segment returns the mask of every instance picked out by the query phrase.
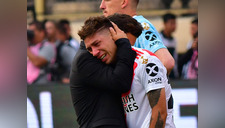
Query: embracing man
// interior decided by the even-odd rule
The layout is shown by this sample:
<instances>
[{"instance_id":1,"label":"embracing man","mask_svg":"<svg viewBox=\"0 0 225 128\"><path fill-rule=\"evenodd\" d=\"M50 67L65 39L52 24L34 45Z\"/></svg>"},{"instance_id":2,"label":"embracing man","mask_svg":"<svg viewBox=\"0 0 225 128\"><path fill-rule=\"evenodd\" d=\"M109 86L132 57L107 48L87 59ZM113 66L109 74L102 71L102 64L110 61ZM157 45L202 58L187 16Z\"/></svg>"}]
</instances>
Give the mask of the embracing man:
<instances>
[{"instance_id":1,"label":"embracing man","mask_svg":"<svg viewBox=\"0 0 225 128\"><path fill-rule=\"evenodd\" d=\"M132 48L137 54L134 63L133 68L134 72L133 77L131 88L128 92L121 94L123 105L125 112L126 121L128 128L164 128L162 127L171 128L175 128L173 120L173 101L170 84L168 84L167 71L160 60L150 51L138 48L132 47ZM118 45L116 45L117 40L115 40L114 35L118 34L120 29L126 33L127 37L132 45L135 43L136 39L141 33L143 28L141 26L136 20L129 16L124 14L115 14L106 18L102 16L96 17L92 17L86 20L84 25L78 33L79 35L84 41L86 48L95 58L100 60L104 63L108 65L114 65L120 58L118 57L119 53ZM117 74L112 74L113 76ZM112 105L112 109L114 108Z\"/></svg>"}]
</instances>

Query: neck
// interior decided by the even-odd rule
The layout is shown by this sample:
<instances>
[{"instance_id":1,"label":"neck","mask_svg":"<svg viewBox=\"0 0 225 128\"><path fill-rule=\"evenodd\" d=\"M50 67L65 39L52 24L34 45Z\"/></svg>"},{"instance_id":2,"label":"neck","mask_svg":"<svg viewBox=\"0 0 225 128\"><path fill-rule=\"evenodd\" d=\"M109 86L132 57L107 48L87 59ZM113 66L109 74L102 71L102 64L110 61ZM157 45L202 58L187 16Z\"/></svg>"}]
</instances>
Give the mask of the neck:
<instances>
[{"instance_id":1,"label":"neck","mask_svg":"<svg viewBox=\"0 0 225 128\"><path fill-rule=\"evenodd\" d=\"M133 16L137 15L136 9L129 9L131 10L127 12L128 14L129 15L133 17Z\"/></svg>"},{"instance_id":2,"label":"neck","mask_svg":"<svg viewBox=\"0 0 225 128\"><path fill-rule=\"evenodd\" d=\"M171 35L171 33L169 31L163 30L164 35L167 35L165 36L170 37Z\"/></svg>"},{"instance_id":3,"label":"neck","mask_svg":"<svg viewBox=\"0 0 225 128\"><path fill-rule=\"evenodd\" d=\"M34 43L36 44L40 43L45 39L41 39L36 42Z\"/></svg>"},{"instance_id":4,"label":"neck","mask_svg":"<svg viewBox=\"0 0 225 128\"><path fill-rule=\"evenodd\" d=\"M56 40L56 38L50 38L47 40L51 43L54 43Z\"/></svg>"},{"instance_id":5,"label":"neck","mask_svg":"<svg viewBox=\"0 0 225 128\"><path fill-rule=\"evenodd\" d=\"M125 14L126 14L132 17L136 15L137 15L136 8L130 8L132 7L128 8L129 6L125 9L124 9L122 13Z\"/></svg>"}]
</instances>

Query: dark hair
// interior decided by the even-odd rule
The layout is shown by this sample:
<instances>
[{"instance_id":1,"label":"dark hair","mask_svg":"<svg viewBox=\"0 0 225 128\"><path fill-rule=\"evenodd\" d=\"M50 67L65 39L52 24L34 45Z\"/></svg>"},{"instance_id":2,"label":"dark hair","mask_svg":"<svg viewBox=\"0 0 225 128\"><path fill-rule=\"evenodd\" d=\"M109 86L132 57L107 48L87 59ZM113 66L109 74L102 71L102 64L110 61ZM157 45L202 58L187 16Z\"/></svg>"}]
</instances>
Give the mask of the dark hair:
<instances>
[{"instance_id":1,"label":"dark hair","mask_svg":"<svg viewBox=\"0 0 225 128\"><path fill-rule=\"evenodd\" d=\"M130 33L136 37L139 37L142 32L143 28L139 22L130 16L125 14L120 14L114 13L116 14L107 17L108 19L116 24L117 24L118 27L126 33Z\"/></svg>"},{"instance_id":2,"label":"dark hair","mask_svg":"<svg viewBox=\"0 0 225 128\"><path fill-rule=\"evenodd\" d=\"M64 24L60 23L62 22L57 22L56 25L56 29L62 34L66 35L67 33L67 29Z\"/></svg>"},{"instance_id":3,"label":"dark hair","mask_svg":"<svg viewBox=\"0 0 225 128\"><path fill-rule=\"evenodd\" d=\"M44 19L42 22L44 29L46 29L45 25L47 21L48 23L49 20L48 19Z\"/></svg>"},{"instance_id":4,"label":"dark hair","mask_svg":"<svg viewBox=\"0 0 225 128\"><path fill-rule=\"evenodd\" d=\"M28 24L30 25L28 26L35 25L37 30L42 31L44 31L44 26L42 22L38 21L34 21Z\"/></svg>"},{"instance_id":5,"label":"dark hair","mask_svg":"<svg viewBox=\"0 0 225 128\"><path fill-rule=\"evenodd\" d=\"M61 19L60 21L59 19L59 24L61 24L66 25L64 24L70 25L70 22L66 19Z\"/></svg>"},{"instance_id":6,"label":"dark hair","mask_svg":"<svg viewBox=\"0 0 225 128\"><path fill-rule=\"evenodd\" d=\"M167 13L162 16L164 22L165 24L168 20L172 19L176 19L176 15L175 15L171 13Z\"/></svg>"},{"instance_id":7,"label":"dark hair","mask_svg":"<svg viewBox=\"0 0 225 128\"><path fill-rule=\"evenodd\" d=\"M87 36L90 36L94 34L99 30L105 28L113 27L110 21L106 17L102 16L99 16L95 17L91 17L87 19L81 29L81 30L78 31L78 34L83 41Z\"/></svg>"},{"instance_id":8,"label":"dark hair","mask_svg":"<svg viewBox=\"0 0 225 128\"><path fill-rule=\"evenodd\" d=\"M114 22L120 29L126 33L130 33L136 37L137 37L141 34L143 29L140 23L135 20L135 19L128 15L124 14L116 14L112 15L107 17L107 18L103 16L91 17L86 20L80 31L78 31L78 34L83 41L87 36L91 36L92 35L101 29L106 28L113 27L110 21Z\"/></svg>"},{"instance_id":9,"label":"dark hair","mask_svg":"<svg viewBox=\"0 0 225 128\"><path fill-rule=\"evenodd\" d=\"M193 19L191 23L193 24L197 24L198 26L198 18L195 18L194 21Z\"/></svg>"}]
</instances>

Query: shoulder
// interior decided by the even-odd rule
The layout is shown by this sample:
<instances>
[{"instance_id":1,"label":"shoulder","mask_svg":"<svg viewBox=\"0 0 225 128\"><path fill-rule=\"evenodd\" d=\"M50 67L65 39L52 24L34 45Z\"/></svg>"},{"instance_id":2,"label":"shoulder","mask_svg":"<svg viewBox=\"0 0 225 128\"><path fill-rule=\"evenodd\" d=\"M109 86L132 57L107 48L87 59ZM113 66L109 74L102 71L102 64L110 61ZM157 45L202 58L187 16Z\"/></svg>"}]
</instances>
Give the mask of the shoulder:
<instances>
[{"instance_id":1,"label":"shoulder","mask_svg":"<svg viewBox=\"0 0 225 128\"><path fill-rule=\"evenodd\" d=\"M93 65L93 62L98 62L99 60L91 55L88 51L83 49L79 49L76 54L74 58L74 61L79 65L83 65L83 66L88 63L91 64L92 63Z\"/></svg>"},{"instance_id":2,"label":"shoulder","mask_svg":"<svg viewBox=\"0 0 225 128\"><path fill-rule=\"evenodd\" d=\"M76 39L72 38L73 39L69 40L71 46L77 48L79 47L79 43Z\"/></svg>"},{"instance_id":3,"label":"shoulder","mask_svg":"<svg viewBox=\"0 0 225 128\"><path fill-rule=\"evenodd\" d=\"M141 24L144 29L145 30L149 30L151 28L155 26L147 19L140 15L139 16L135 16L134 19L135 19Z\"/></svg>"},{"instance_id":4,"label":"shoulder","mask_svg":"<svg viewBox=\"0 0 225 128\"><path fill-rule=\"evenodd\" d=\"M139 48L132 46L132 50L133 50L137 53L137 57L144 56L152 58L153 56L153 58L157 58L157 56L152 52L146 49Z\"/></svg>"},{"instance_id":5,"label":"shoulder","mask_svg":"<svg viewBox=\"0 0 225 128\"><path fill-rule=\"evenodd\" d=\"M45 49L54 50L54 48L56 48L55 44L53 44L48 42L44 42L41 47L41 49L44 48Z\"/></svg>"},{"instance_id":6,"label":"shoulder","mask_svg":"<svg viewBox=\"0 0 225 128\"><path fill-rule=\"evenodd\" d=\"M156 55L150 51L149 50L133 47L132 46L132 50L134 50L137 54L135 61L141 64L147 64L149 61L156 60L158 59Z\"/></svg>"},{"instance_id":7,"label":"shoulder","mask_svg":"<svg viewBox=\"0 0 225 128\"><path fill-rule=\"evenodd\" d=\"M148 20L141 15L136 16L132 17L137 20L139 22L146 22L144 21L149 22Z\"/></svg>"}]
</instances>

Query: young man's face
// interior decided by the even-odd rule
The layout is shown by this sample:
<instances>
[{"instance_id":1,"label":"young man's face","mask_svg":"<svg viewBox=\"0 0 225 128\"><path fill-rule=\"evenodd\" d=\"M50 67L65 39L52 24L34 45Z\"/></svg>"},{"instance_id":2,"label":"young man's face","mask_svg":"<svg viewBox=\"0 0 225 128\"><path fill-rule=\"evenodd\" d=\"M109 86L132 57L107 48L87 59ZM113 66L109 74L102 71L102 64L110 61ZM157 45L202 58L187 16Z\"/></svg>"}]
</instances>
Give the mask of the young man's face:
<instances>
[{"instance_id":1,"label":"young man's face","mask_svg":"<svg viewBox=\"0 0 225 128\"><path fill-rule=\"evenodd\" d=\"M102 0L101 5L100 3L100 8L103 12L103 15L106 17L115 13L120 13L121 11L121 5L120 7L122 0Z\"/></svg>"},{"instance_id":2,"label":"young man's face","mask_svg":"<svg viewBox=\"0 0 225 128\"><path fill-rule=\"evenodd\" d=\"M34 32L34 37L32 41L30 41L34 44L40 43L44 38L44 31L42 30L43 31L38 30L36 26L33 24L31 25L30 25L28 29Z\"/></svg>"},{"instance_id":3,"label":"young man's face","mask_svg":"<svg viewBox=\"0 0 225 128\"><path fill-rule=\"evenodd\" d=\"M66 41L67 39L66 33L59 32L61 31L57 29L56 30L56 38L62 42Z\"/></svg>"},{"instance_id":4,"label":"young man's face","mask_svg":"<svg viewBox=\"0 0 225 128\"><path fill-rule=\"evenodd\" d=\"M87 49L91 54L99 59L101 59L101 61L107 64L113 63L114 62L116 58L115 59L117 47L114 41L113 40L111 35L108 29L104 29L97 32L92 36L88 36L84 41Z\"/></svg>"},{"instance_id":5,"label":"young man's face","mask_svg":"<svg viewBox=\"0 0 225 128\"><path fill-rule=\"evenodd\" d=\"M169 19L165 24L165 29L169 30L168 31L172 33L173 32L176 30L176 20L174 19Z\"/></svg>"},{"instance_id":6,"label":"young man's face","mask_svg":"<svg viewBox=\"0 0 225 128\"><path fill-rule=\"evenodd\" d=\"M47 21L45 25L46 30L48 38L54 38L56 33L55 34L56 28L53 22L49 21Z\"/></svg>"},{"instance_id":7,"label":"young man's face","mask_svg":"<svg viewBox=\"0 0 225 128\"><path fill-rule=\"evenodd\" d=\"M191 35L194 36L194 35L198 30L198 25L193 23L191 25Z\"/></svg>"}]
</instances>

